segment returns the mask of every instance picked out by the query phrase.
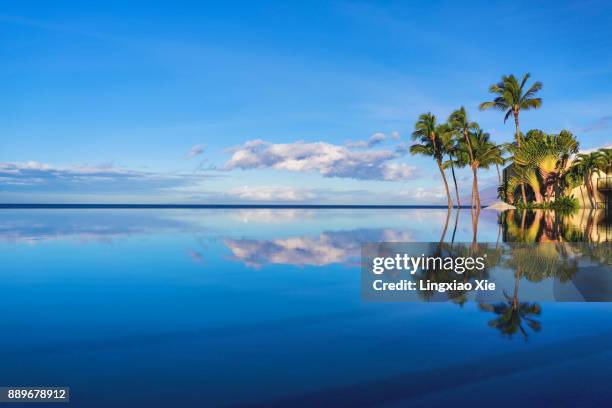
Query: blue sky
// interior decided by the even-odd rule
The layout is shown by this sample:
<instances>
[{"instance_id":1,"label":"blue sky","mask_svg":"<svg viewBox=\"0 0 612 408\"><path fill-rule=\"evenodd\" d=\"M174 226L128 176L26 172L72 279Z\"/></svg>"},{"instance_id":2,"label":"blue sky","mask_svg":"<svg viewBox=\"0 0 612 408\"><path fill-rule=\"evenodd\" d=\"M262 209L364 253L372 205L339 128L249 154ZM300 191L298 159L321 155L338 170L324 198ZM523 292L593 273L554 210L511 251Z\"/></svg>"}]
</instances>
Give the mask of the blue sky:
<instances>
[{"instance_id":1,"label":"blue sky","mask_svg":"<svg viewBox=\"0 0 612 408\"><path fill-rule=\"evenodd\" d=\"M0 103L0 202L187 202L441 203L445 201L435 166L430 160L401 154L418 114L430 111L442 119L461 105L499 142L511 140L512 124L505 125L499 112L479 112L476 105L489 98L488 86L504 74L529 72L544 84L542 109L521 115L522 130L537 128L552 132L565 128L575 132L585 150L612 143L612 5L606 1L540 2L436 2L128 2L38 2L16 1L0 5L0 41L2 88ZM468 196L470 181L467 171L458 172L463 196ZM482 174L483 189L491 188L497 178L495 170Z\"/></svg>"}]
</instances>

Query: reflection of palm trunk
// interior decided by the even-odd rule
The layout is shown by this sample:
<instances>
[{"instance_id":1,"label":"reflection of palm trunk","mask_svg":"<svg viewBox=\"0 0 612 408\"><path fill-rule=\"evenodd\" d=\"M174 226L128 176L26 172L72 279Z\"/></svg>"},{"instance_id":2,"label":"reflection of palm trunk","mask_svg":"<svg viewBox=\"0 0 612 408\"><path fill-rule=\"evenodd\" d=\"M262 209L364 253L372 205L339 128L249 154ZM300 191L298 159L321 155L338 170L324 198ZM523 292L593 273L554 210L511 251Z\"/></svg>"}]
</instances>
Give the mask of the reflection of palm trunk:
<instances>
[{"instance_id":1,"label":"reflection of palm trunk","mask_svg":"<svg viewBox=\"0 0 612 408\"><path fill-rule=\"evenodd\" d=\"M500 238L502 229L501 222L502 221L498 222L498 233L496 243L496 250L498 249L499 245ZM501 215L500 216L501 218Z\"/></svg>"},{"instance_id":2,"label":"reflection of palm trunk","mask_svg":"<svg viewBox=\"0 0 612 408\"><path fill-rule=\"evenodd\" d=\"M522 211L521 226L521 233L524 234L525 229L526 217L527 211L525 209Z\"/></svg>"},{"instance_id":3,"label":"reflection of palm trunk","mask_svg":"<svg viewBox=\"0 0 612 408\"><path fill-rule=\"evenodd\" d=\"M440 242L440 246L444 241L444 239L446 234L451 213L451 208L449 207L446 218L443 230L441 235Z\"/></svg>"},{"instance_id":4,"label":"reflection of palm trunk","mask_svg":"<svg viewBox=\"0 0 612 408\"><path fill-rule=\"evenodd\" d=\"M456 231L457 229L459 216L460 210L458 207L456 215L454 227L451 242L451 247L454 242L455 238Z\"/></svg>"},{"instance_id":5,"label":"reflection of palm trunk","mask_svg":"<svg viewBox=\"0 0 612 408\"><path fill-rule=\"evenodd\" d=\"M515 274L515 283L513 296L512 301L512 309L516 311L517 310L518 310L519 303L519 299L518 294L519 293L520 281L522 273L520 266L518 269L517 267L517 271Z\"/></svg>"},{"instance_id":6,"label":"reflection of palm trunk","mask_svg":"<svg viewBox=\"0 0 612 408\"><path fill-rule=\"evenodd\" d=\"M537 217L540 211L536 211L536 216L537 222L541 223L541 218L544 218L543 226L542 230L543 234L549 238L553 239L555 234L554 221L554 211L549 211L545 212L544 217Z\"/></svg>"},{"instance_id":7,"label":"reflection of palm trunk","mask_svg":"<svg viewBox=\"0 0 612 408\"><path fill-rule=\"evenodd\" d=\"M478 206L475 211L472 212L472 216L473 236L473 241L472 239L473 248L476 249L477 243L477 239L478 225L479 219L480 209Z\"/></svg>"}]
</instances>

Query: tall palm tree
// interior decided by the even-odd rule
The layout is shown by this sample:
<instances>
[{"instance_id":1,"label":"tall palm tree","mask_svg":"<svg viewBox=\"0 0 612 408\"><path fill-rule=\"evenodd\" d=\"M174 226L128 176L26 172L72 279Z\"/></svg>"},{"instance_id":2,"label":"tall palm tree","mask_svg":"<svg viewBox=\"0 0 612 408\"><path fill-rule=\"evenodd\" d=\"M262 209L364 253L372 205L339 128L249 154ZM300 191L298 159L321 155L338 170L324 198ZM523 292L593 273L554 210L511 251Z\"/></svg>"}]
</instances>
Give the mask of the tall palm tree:
<instances>
[{"instance_id":1,"label":"tall palm tree","mask_svg":"<svg viewBox=\"0 0 612 408\"><path fill-rule=\"evenodd\" d=\"M521 82L513 75L507 75L503 76L500 82L490 86L489 91L498 96L492 101L484 102L479 105L480 110L491 109L496 109L505 112L504 124L511 115L514 115L515 127L515 141L520 148L522 138L519 125L519 115L520 111L540 108L542 104L542 99L534 97L542 88L543 84L539 80L525 91L525 86L530 76L529 72L523 76ZM524 185L521 185L521 189L524 203L527 204L525 189Z\"/></svg>"},{"instance_id":2,"label":"tall palm tree","mask_svg":"<svg viewBox=\"0 0 612 408\"><path fill-rule=\"evenodd\" d=\"M596 202L595 191L592 180L593 175L599 171L603 171L606 165L604 156L598 151L597 151L586 154L578 154L575 160L572 164L572 168L576 171L582 174L588 197L590 202L591 208L596 208Z\"/></svg>"},{"instance_id":3,"label":"tall palm tree","mask_svg":"<svg viewBox=\"0 0 612 408\"><path fill-rule=\"evenodd\" d=\"M473 159L473 153L471 144L469 138L469 132L476 132L480 129L478 123L469 121L465 107L462 107L452 112L448 119L448 123L450 128L458 137L462 137L465 142L465 149L467 153L467 157L465 161L471 166ZM474 207L474 197L472 196L471 206Z\"/></svg>"},{"instance_id":4,"label":"tall palm tree","mask_svg":"<svg viewBox=\"0 0 612 408\"><path fill-rule=\"evenodd\" d=\"M446 176L444 170L442 161L444 154L444 148L440 134L441 129L437 125L435 115L428 113L420 115L418 120L415 125L415 129L412 135L412 139L419 142L411 145L410 150L411 154L418 154L433 157L437 164L441 175L447 196L448 208L451 209L453 205Z\"/></svg>"},{"instance_id":5,"label":"tall palm tree","mask_svg":"<svg viewBox=\"0 0 612 408\"><path fill-rule=\"evenodd\" d=\"M460 141L461 150L466 151L471 148L472 154L472 159L470 165L473 175L472 195L476 209L480 209L481 203L478 188L478 168L488 169L491 165L504 163L501 150L496 144L490 141L490 135L482 130L475 131L468 134L469 147L467 142L463 140Z\"/></svg>"}]
</instances>

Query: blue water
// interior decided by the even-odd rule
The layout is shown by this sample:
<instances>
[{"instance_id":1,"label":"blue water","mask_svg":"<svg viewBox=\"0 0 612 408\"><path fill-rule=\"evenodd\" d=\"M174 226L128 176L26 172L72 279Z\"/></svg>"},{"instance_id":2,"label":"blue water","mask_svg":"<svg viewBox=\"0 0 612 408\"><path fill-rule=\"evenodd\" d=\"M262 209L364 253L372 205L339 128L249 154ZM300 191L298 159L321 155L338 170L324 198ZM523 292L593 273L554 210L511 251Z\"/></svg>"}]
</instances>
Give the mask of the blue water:
<instances>
[{"instance_id":1,"label":"blue water","mask_svg":"<svg viewBox=\"0 0 612 408\"><path fill-rule=\"evenodd\" d=\"M72 407L273 405L284 406L464 406L605 406L612 396L612 306L608 303L541 303L540 331L529 330L507 337L487 324L494 316L472 303L362 303L360 299L359 244L369 241L439 241L447 214L439 209L373 210L321 209L67 210L0 210L0 315L2 319L0 342L0 386L70 386ZM467 243L474 239L469 211L462 211L455 231L453 214L444 239ZM496 212L481 212L477 241L494 243L500 235Z\"/></svg>"}]
</instances>

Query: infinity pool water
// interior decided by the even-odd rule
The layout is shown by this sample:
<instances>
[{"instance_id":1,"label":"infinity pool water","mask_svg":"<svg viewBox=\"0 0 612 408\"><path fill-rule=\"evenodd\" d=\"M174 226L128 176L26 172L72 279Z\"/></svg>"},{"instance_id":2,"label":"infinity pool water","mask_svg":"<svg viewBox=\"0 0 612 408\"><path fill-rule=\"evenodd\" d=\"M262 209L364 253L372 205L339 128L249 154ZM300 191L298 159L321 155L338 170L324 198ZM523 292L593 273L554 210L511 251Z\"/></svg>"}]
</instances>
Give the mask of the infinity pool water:
<instances>
[{"instance_id":1,"label":"infinity pool water","mask_svg":"<svg viewBox=\"0 0 612 408\"><path fill-rule=\"evenodd\" d=\"M606 406L612 397L612 306L608 303L541 303L536 325L525 324L513 333L505 334L489 323L496 317L474 303L365 303L360 300L359 256L362 242L396 241L403 242L473 241L492 242L508 239L510 232L495 212L482 210L475 238L469 210L453 213L447 225L447 210L78 210L4 210L0 212L0 314L2 318L0 342L0 386L70 386L71 406L96 407L144 406L148 407L255 406L465 406Z\"/></svg>"}]
</instances>

